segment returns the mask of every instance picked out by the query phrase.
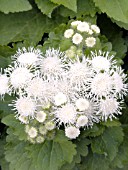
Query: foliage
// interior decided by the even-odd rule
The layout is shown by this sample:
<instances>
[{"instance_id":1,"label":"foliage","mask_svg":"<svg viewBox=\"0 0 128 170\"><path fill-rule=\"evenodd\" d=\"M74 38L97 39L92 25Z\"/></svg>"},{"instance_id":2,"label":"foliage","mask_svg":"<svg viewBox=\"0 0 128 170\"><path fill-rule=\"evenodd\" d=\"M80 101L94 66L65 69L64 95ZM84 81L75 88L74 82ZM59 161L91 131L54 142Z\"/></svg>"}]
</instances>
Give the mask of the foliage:
<instances>
[{"instance_id":1,"label":"foliage","mask_svg":"<svg viewBox=\"0 0 128 170\"><path fill-rule=\"evenodd\" d=\"M111 1L103 0L29 0L0 0L0 67L4 68L11 63L10 56L14 55L18 47L29 46L37 47L43 51L45 51L49 46L57 48L59 47L63 51L70 49L72 45L72 42L62 36L67 28L69 23L75 19L84 21L85 20L98 25L101 29L101 35L99 39L98 50L99 48L110 51L112 54L116 54L115 57L117 59L118 65L122 65L126 72L128 73L127 55L128 43L128 36L127 32L128 28L128 10L127 12L128 0L115 0ZM127 114L128 106L128 101L126 96L124 107L122 111L122 115L118 117L118 120L110 121L96 124L90 129L83 130L79 138L75 140L68 140L65 136L63 130L59 131L54 139L46 141L42 144L36 144L34 145L27 142L27 137L24 131L24 125L19 123L19 121L14 117L14 113L8 105L13 97L5 96L4 101L0 101L0 116L1 120L0 139L0 164L2 170L128 170L128 118ZM71 20L68 24L69 18ZM85 53L88 55L89 51Z\"/></svg>"}]
</instances>

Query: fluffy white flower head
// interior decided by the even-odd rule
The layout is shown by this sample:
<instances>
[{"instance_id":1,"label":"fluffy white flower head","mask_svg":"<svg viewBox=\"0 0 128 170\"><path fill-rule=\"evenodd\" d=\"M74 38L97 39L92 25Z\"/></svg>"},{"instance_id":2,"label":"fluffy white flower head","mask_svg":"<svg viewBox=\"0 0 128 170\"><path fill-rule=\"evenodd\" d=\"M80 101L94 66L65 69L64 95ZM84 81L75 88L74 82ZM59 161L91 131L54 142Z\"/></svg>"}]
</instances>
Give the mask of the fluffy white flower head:
<instances>
[{"instance_id":1,"label":"fluffy white flower head","mask_svg":"<svg viewBox=\"0 0 128 170\"><path fill-rule=\"evenodd\" d=\"M55 117L56 117L58 122L61 124L61 123L68 124L74 124L74 121L75 123L77 113L75 107L71 104L67 104L65 105L61 108L58 108L56 112L55 110Z\"/></svg>"},{"instance_id":2,"label":"fluffy white flower head","mask_svg":"<svg viewBox=\"0 0 128 170\"><path fill-rule=\"evenodd\" d=\"M69 75L70 81L71 84L77 86L79 88L82 86L86 87L85 86L85 84L88 84L88 78L90 78L91 71L85 62L78 62L80 61L76 62L70 65ZM93 73L92 74L93 76Z\"/></svg>"},{"instance_id":3,"label":"fluffy white flower head","mask_svg":"<svg viewBox=\"0 0 128 170\"><path fill-rule=\"evenodd\" d=\"M113 60L113 56L114 58L113 54L112 56L109 56L109 52L103 52L99 50L97 53L97 51L95 52L91 52L92 58L93 59L88 61L91 63L91 64L93 68L96 72L99 72L103 70L107 72L108 72L112 65L113 66L114 66L116 62L117 61Z\"/></svg>"},{"instance_id":4,"label":"fluffy white flower head","mask_svg":"<svg viewBox=\"0 0 128 170\"><path fill-rule=\"evenodd\" d=\"M82 34L77 33L75 34L74 34L72 39L73 43L77 45L81 43L83 39L84 38L80 35Z\"/></svg>"},{"instance_id":5,"label":"fluffy white flower head","mask_svg":"<svg viewBox=\"0 0 128 170\"><path fill-rule=\"evenodd\" d=\"M15 103L10 105L14 107L14 111L15 109L18 113L18 115L24 116L28 116L33 117L36 110L36 104L31 98L25 97L21 97L19 98L15 101L13 102Z\"/></svg>"},{"instance_id":6,"label":"fluffy white flower head","mask_svg":"<svg viewBox=\"0 0 128 170\"><path fill-rule=\"evenodd\" d=\"M64 64L63 60L65 60L65 54L59 51L60 50L48 49L50 50L46 50L45 58L41 61L41 73L45 75L47 75L47 77L52 76L57 76L61 75L64 71L65 64Z\"/></svg>"},{"instance_id":7,"label":"fluffy white flower head","mask_svg":"<svg viewBox=\"0 0 128 170\"><path fill-rule=\"evenodd\" d=\"M99 34L100 32L100 28L96 25L91 25L91 29L96 33Z\"/></svg>"},{"instance_id":8,"label":"fluffy white flower head","mask_svg":"<svg viewBox=\"0 0 128 170\"><path fill-rule=\"evenodd\" d=\"M87 47L93 47L96 43L96 39L93 37L90 37L86 38L85 42Z\"/></svg>"},{"instance_id":9,"label":"fluffy white flower head","mask_svg":"<svg viewBox=\"0 0 128 170\"><path fill-rule=\"evenodd\" d=\"M119 96L121 98L124 96L122 95L127 95L128 85L125 81L126 81L126 74L124 74L122 69L120 67L115 69L117 70L115 71L114 71L112 76L113 82L114 87L115 91Z\"/></svg>"},{"instance_id":10,"label":"fluffy white flower head","mask_svg":"<svg viewBox=\"0 0 128 170\"><path fill-rule=\"evenodd\" d=\"M13 88L15 89L22 88L29 83L33 76L33 74L29 72L31 71L25 67L18 66L20 67L12 68L12 74L10 71L10 82Z\"/></svg>"},{"instance_id":11,"label":"fluffy white flower head","mask_svg":"<svg viewBox=\"0 0 128 170\"><path fill-rule=\"evenodd\" d=\"M120 106L118 101L114 98L108 98L106 99L101 101L100 106L100 110L102 113L102 119L103 119L107 120L108 118L109 116L111 120L113 116L114 117L115 117L114 114L121 114L119 110L120 110Z\"/></svg>"},{"instance_id":12,"label":"fluffy white flower head","mask_svg":"<svg viewBox=\"0 0 128 170\"><path fill-rule=\"evenodd\" d=\"M60 92L54 97L55 105L58 106L59 106L67 102L67 98L66 95L61 92Z\"/></svg>"},{"instance_id":13,"label":"fluffy white flower head","mask_svg":"<svg viewBox=\"0 0 128 170\"><path fill-rule=\"evenodd\" d=\"M89 29L89 24L86 22L82 22L78 24L77 29L78 30L81 32L88 32L90 28Z\"/></svg>"},{"instance_id":14,"label":"fluffy white flower head","mask_svg":"<svg viewBox=\"0 0 128 170\"><path fill-rule=\"evenodd\" d=\"M88 109L90 105L88 100L83 98L78 98L80 99L76 100L76 103L75 103L78 110L80 111L84 111Z\"/></svg>"},{"instance_id":15,"label":"fluffy white flower head","mask_svg":"<svg viewBox=\"0 0 128 170\"><path fill-rule=\"evenodd\" d=\"M92 81L91 86L91 92L97 96L101 97L104 96L104 97L108 95L112 92L112 80L110 76L106 73L98 73L94 78Z\"/></svg>"},{"instance_id":16,"label":"fluffy white flower head","mask_svg":"<svg viewBox=\"0 0 128 170\"><path fill-rule=\"evenodd\" d=\"M39 122L43 123L46 119L46 113L44 111L40 111L38 112L37 112L36 116L36 120Z\"/></svg>"},{"instance_id":17,"label":"fluffy white flower head","mask_svg":"<svg viewBox=\"0 0 128 170\"><path fill-rule=\"evenodd\" d=\"M109 69L111 65L110 61L106 58L102 56L96 56L98 57L94 57L91 62L94 70L100 72L98 71L104 70L105 71L109 71Z\"/></svg>"},{"instance_id":18,"label":"fluffy white flower head","mask_svg":"<svg viewBox=\"0 0 128 170\"><path fill-rule=\"evenodd\" d=\"M73 29L67 29L64 33L64 37L67 38L71 38L74 33Z\"/></svg>"},{"instance_id":19,"label":"fluffy white flower head","mask_svg":"<svg viewBox=\"0 0 128 170\"><path fill-rule=\"evenodd\" d=\"M61 62L58 58L54 57L55 58L51 57L49 57L44 59L43 58L41 69L42 73L47 74L56 74L60 72L61 68Z\"/></svg>"},{"instance_id":20,"label":"fluffy white flower head","mask_svg":"<svg viewBox=\"0 0 128 170\"><path fill-rule=\"evenodd\" d=\"M38 77L36 77L32 79L28 84L28 85L26 89L27 93L29 96L33 96L35 98L39 98L39 100L42 96L43 91L43 87L44 83L42 78Z\"/></svg>"},{"instance_id":21,"label":"fluffy white flower head","mask_svg":"<svg viewBox=\"0 0 128 170\"><path fill-rule=\"evenodd\" d=\"M49 105L50 103L48 102L53 102L54 97L57 93L57 88L56 90L55 82L53 81L49 81L45 80L43 85L42 88L43 89L42 92L42 102L44 102L44 104L42 104L44 108L51 106Z\"/></svg>"},{"instance_id":22,"label":"fluffy white flower head","mask_svg":"<svg viewBox=\"0 0 128 170\"><path fill-rule=\"evenodd\" d=\"M71 126L69 128L68 126L65 130L65 134L68 138L72 139L76 139L79 135L80 134L80 130L78 128Z\"/></svg>"},{"instance_id":23,"label":"fluffy white flower head","mask_svg":"<svg viewBox=\"0 0 128 170\"><path fill-rule=\"evenodd\" d=\"M1 96L6 95L4 94L8 92L8 82L9 78L5 75L0 74L0 94Z\"/></svg>"},{"instance_id":24,"label":"fluffy white flower head","mask_svg":"<svg viewBox=\"0 0 128 170\"><path fill-rule=\"evenodd\" d=\"M30 138L35 138L37 136L37 132L36 128L32 127L30 129L29 127L28 134Z\"/></svg>"},{"instance_id":25,"label":"fluffy white flower head","mask_svg":"<svg viewBox=\"0 0 128 170\"><path fill-rule=\"evenodd\" d=\"M42 58L41 54L42 54L40 50L38 49L34 49L33 47L29 47L27 50L24 46L22 49L18 49L17 53L13 56L12 57L13 60L17 60L15 61L19 63L22 65L27 65L31 66L29 65L33 65L37 64L38 61Z\"/></svg>"},{"instance_id":26,"label":"fluffy white flower head","mask_svg":"<svg viewBox=\"0 0 128 170\"><path fill-rule=\"evenodd\" d=\"M87 125L88 121L88 117L84 115L82 115L78 117L76 124L77 127L82 127Z\"/></svg>"}]
</instances>

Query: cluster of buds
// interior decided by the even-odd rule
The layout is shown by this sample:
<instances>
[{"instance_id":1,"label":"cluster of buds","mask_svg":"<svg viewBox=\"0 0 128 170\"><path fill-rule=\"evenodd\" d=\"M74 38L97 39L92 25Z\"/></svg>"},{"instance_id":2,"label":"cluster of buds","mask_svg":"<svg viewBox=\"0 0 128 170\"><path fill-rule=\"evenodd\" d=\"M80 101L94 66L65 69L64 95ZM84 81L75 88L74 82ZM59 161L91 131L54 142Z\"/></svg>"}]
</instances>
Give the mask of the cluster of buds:
<instances>
[{"instance_id":1,"label":"cluster of buds","mask_svg":"<svg viewBox=\"0 0 128 170\"><path fill-rule=\"evenodd\" d=\"M27 134L27 140L34 144L37 143L42 143L46 140L52 140L54 137L56 133L55 128L56 126L54 122L52 121L50 115L43 111L39 111L34 120L30 120L29 123L24 121L25 116L22 120L21 118L20 121L24 122L26 124L25 127L25 131Z\"/></svg>"},{"instance_id":2,"label":"cluster of buds","mask_svg":"<svg viewBox=\"0 0 128 170\"><path fill-rule=\"evenodd\" d=\"M79 21L74 21L72 22L71 23L70 28L65 31L64 33L64 37L72 40L73 44L77 45L81 45L81 43L84 47L91 48L95 47L97 39L96 39L100 32L100 30L98 26L84 21L85 22Z\"/></svg>"}]
</instances>

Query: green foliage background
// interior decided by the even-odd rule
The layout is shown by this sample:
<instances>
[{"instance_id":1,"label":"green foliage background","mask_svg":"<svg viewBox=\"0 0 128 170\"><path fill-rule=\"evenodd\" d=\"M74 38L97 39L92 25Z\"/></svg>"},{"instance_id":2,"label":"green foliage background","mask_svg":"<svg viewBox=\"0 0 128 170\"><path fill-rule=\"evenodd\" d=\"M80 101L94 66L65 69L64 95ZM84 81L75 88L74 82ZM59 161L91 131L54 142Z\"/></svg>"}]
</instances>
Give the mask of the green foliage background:
<instances>
[{"instance_id":1,"label":"green foliage background","mask_svg":"<svg viewBox=\"0 0 128 170\"><path fill-rule=\"evenodd\" d=\"M101 40L104 44L100 44L101 48L110 51L115 51L117 60L119 65L121 64L127 73L128 71L127 57L128 41L128 36L127 32L128 28L128 0L110 0L112 1L104 0L0 0L0 67L5 68L11 63L10 56L16 53L17 47L23 47L34 46L39 48L43 51L49 47L60 47L62 51L69 49L72 44L66 40L62 39L62 35L67 26L68 21L71 19L77 19L89 21L93 23L97 23L101 30ZM24 126L17 121L11 111L7 106L12 99L12 97L6 96L4 101L0 101L0 116L1 120L0 137L0 164L2 170L127 170L128 168L128 105L127 107L128 97L125 98L125 107L123 110L123 115L116 120L98 124L93 126L93 128L82 132L79 138L76 140L71 141L66 138L63 131L58 131L56 137L51 141L47 141L43 144L33 145L25 141L26 137L24 133Z\"/></svg>"}]
</instances>

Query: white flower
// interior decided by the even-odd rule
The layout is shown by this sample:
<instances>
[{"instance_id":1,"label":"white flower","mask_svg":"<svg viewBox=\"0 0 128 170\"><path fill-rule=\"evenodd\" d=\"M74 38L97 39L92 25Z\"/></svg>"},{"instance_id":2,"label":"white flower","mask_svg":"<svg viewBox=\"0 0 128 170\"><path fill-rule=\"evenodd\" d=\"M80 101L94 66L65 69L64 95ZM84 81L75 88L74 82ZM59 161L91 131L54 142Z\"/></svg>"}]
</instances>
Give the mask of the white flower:
<instances>
[{"instance_id":1,"label":"white flower","mask_svg":"<svg viewBox=\"0 0 128 170\"><path fill-rule=\"evenodd\" d=\"M113 94L112 86L112 82L113 84L111 77L110 78L109 74L105 73L98 73L93 79L91 85L91 92L98 97L102 97L102 96L106 97L106 96L111 94L112 92Z\"/></svg>"},{"instance_id":2,"label":"white flower","mask_svg":"<svg viewBox=\"0 0 128 170\"><path fill-rule=\"evenodd\" d=\"M38 63L42 57L41 55L42 55L41 51L38 49L34 49L33 47L29 47L27 50L24 46L22 49L18 49L18 50L14 56L12 56L12 60L13 60L21 64L22 65L28 65L26 66L34 65L38 64Z\"/></svg>"},{"instance_id":3,"label":"white flower","mask_svg":"<svg viewBox=\"0 0 128 170\"><path fill-rule=\"evenodd\" d=\"M56 83L53 79L53 81L44 80L44 82L42 86L42 90L43 88L42 93L42 100L41 100L43 104L44 102L43 107L48 107L45 105L49 105L49 102L53 102L53 99L57 92L57 89L55 83Z\"/></svg>"},{"instance_id":4,"label":"white flower","mask_svg":"<svg viewBox=\"0 0 128 170\"><path fill-rule=\"evenodd\" d=\"M60 92L54 97L55 103L56 104L54 105L59 106L67 102L67 98L66 95L61 92Z\"/></svg>"},{"instance_id":5,"label":"white flower","mask_svg":"<svg viewBox=\"0 0 128 170\"><path fill-rule=\"evenodd\" d=\"M3 76L0 72L0 94L2 98L4 98L2 97L6 94L4 93L8 93L8 92L9 88L8 90L9 85L8 84L9 79L4 73Z\"/></svg>"},{"instance_id":6,"label":"white flower","mask_svg":"<svg viewBox=\"0 0 128 170\"><path fill-rule=\"evenodd\" d=\"M32 127L30 128L29 128L28 132L27 132L30 138L35 138L37 135L37 129L33 127Z\"/></svg>"},{"instance_id":7,"label":"white flower","mask_svg":"<svg viewBox=\"0 0 128 170\"><path fill-rule=\"evenodd\" d=\"M41 99L42 98L42 94L44 90L43 88L44 84L44 82L42 78L38 77L34 77L28 84L28 85L25 90L26 90L26 91L28 95L29 96L33 96L35 98Z\"/></svg>"},{"instance_id":8,"label":"white flower","mask_svg":"<svg viewBox=\"0 0 128 170\"><path fill-rule=\"evenodd\" d=\"M85 87L84 88L85 91L88 85L89 85L92 78L94 74L88 65L85 59L83 58L81 63L79 60L74 62L75 63L69 63L70 68L68 73L69 79L71 81L69 81L71 85L76 87L80 89L81 87Z\"/></svg>"},{"instance_id":9,"label":"white flower","mask_svg":"<svg viewBox=\"0 0 128 170\"><path fill-rule=\"evenodd\" d=\"M43 143L45 141L44 137L40 136L39 135L36 139L36 142L39 143Z\"/></svg>"},{"instance_id":10,"label":"white flower","mask_svg":"<svg viewBox=\"0 0 128 170\"><path fill-rule=\"evenodd\" d=\"M34 116L36 109L36 104L31 98L27 97L19 97L21 98L17 98L17 100L14 100L12 104L9 105L14 107L13 111L14 110L16 110L16 113L17 111L19 116L22 115L20 116L25 116L34 117Z\"/></svg>"},{"instance_id":11,"label":"white flower","mask_svg":"<svg viewBox=\"0 0 128 170\"><path fill-rule=\"evenodd\" d=\"M73 43L77 45L81 43L83 39L83 38L79 33L75 33L77 34L74 34L72 39Z\"/></svg>"},{"instance_id":12,"label":"white flower","mask_svg":"<svg viewBox=\"0 0 128 170\"><path fill-rule=\"evenodd\" d=\"M97 72L99 72L103 70L107 72L108 72L112 65L113 67L116 62L113 60L113 56L114 58L113 54L112 56L109 56L109 52L103 52L99 50L100 51L93 53L95 52L91 52L92 58L92 59L88 61L92 64L93 69Z\"/></svg>"},{"instance_id":13,"label":"white flower","mask_svg":"<svg viewBox=\"0 0 128 170\"><path fill-rule=\"evenodd\" d=\"M46 119L46 113L44 111L40 111L38 112L37 112L36 116L36 120L39 122L43 123Z\"/></svg>"},{"instance_id":14,"label":"white flower","mask_svg":"<svg viewBox=\"0 0 128 170\"><path fill-rule=\"evenodd\" d=\"M93 37L90 37L86 38L85 42L87 47L93 47L96 43L96 39Z\"/></svg>"},{"instance_id":15,"label":"white flower","mask_svg":"<svg viewBox=\"0 0 128 170\"><path fill-rule=\"evenodd\" d=\"M91 62L93 67L95 70L96 71L101 71L102 70L109 71L110 65L111 67L110 61L106 58L102 56L98 56L94 58L93 58Z\"/></svg>"},{"instance_id":16,"label":"white flower","mask_svg":"<svg viewBox=\"0 0 128 170\"><path fill-rule=\"evenodd\" d=\"M63 106L62 107L57 109L58 110L53 111L55 112L53 113L57 120L55 121L59 122L59 124L65 123L64 124L64 125L67 124L74 124L75 122L77 113L75 107L71 104L67 104Z\"/></svg>"},{"instance_id":17,"label":"white flower","mask_svg":"<svg viewBox=\"0 0 128 170\"><path fill-rule=\"evenodd\" d=\"M7 73L10 77L10 82L12 87L10 87L10 89L14 89L14 90L23 88L29 83L33 76L33 75L28 68L24 67L20 65L18 65L20 66L16 65L13 67L6 68L8 69L6 71Z\"/></svg>"},{"instance_id":18,"label":"white flower","mask_svg":"<svg viewBox=\"0 0 128 170\"><path fill-rule=\"evenodd\" d=\"M80 130L78 128L71 126L69 128L68 126L65 130L65 134L68 138L72 139L76 139L79 135L80 134Z\"/></svg>"},{"instance_id":19,"label":"white flower","mask_svg":"<svg viewBox=\"0 0 128 170\"><path fill-rule=\"evenodd\" d=\"M82 22L80 21L73 21L72 23L71 21L71 26L76 26Z\"/></svg>"},{"instance_id":20,"label":"white flower","mask_svg":"<svg viewBox=\"0 0 128 170\"><path fill-rule=\"evenodd\" d=\"M109 117L112 121L112 117L115 117L114 114L121 114L120 110L121 108L120 103L116 100L118 99L112 98L106 98L105 100L101 100L100 104L100 108L99 112L101 112L101 116L103 120L105 120L106 121Z\"/></svg>"},{"instance_id":21,"label":"white flower","mask_svg":"<svg viewBox=\"0 0 128 170\"><path fill-rule=\"evenodd\" d=\"M86 94L84 90L82 90L77 93L79 94L76 94L74 100L72 101L76 103L77 110L78 108L78 114L76 115L86 116L88 120L88 123L86 124L87 128L89 126L93 126L94 121L95 122L98 123L99 121L99 116L96 115L97 112L99 107L99 103L94 97L94 95L90 96L93 98L90 98L88 93ZM78 127L77 123L76 124Z\"/></svg>"},{"instance_id":22,"label":"white flower","mask_svg":"<svg viewBox=\"0 0 128 170\"><path fill-rule=\"evenodd\" d=\"M82 22L78 24L77 29L78 30L81 32L88 32L90 28L89 29L89 24L86 22Z\"/></svg>"},{"instance_id":23,"label":"white flower","mask_svg":"<svg viewBox=\"0 0 128 170\"><path fill-rule=\"evenodd\" d=\"M65 103L71 99L74 94L74 91L70 83L69 82L68 75L66 75L65 78L62 79L56 83L57 93L58 94L58 93L62 95L58 95L60 96L62 96L64 103Z\"/></svg>"},{"instance_id":24,"label":"white flower","mask_svg":"<svg viewBox=\"0 0 128 170\"><path fill-rule=\"evenodd\" d=\"M22 122L20 123L27 124L29 123L28 118L29 117L21 115L17 118Z\"/></svg>"},{"instance_id":25,"label":"white flower","mask_svg":"<svg viewBox=\"0 0 128 170\"><path fill-rule=\"evenodd\" d=\"M120 98L123 98L123 95L127 95L128 85L127 83L126 85L126 74L124 74L122 69L120 68L122 67L118 67L117 66L116 71L114 71L112 76L114 88L117 95L118 94Z\"/></svg>"},{"instance_id":26,"label":"white flower","mask_svg":"<svg viewBox=\"0 0 128 170\"><path fill-rule=\"evenodd\" d=\"M99 34L100 32L100 28L96 25L91 25L91 29L96 33Z\"/></svg>"},{"instance_id":27,"label":"white flower","mask_svg":"<svg viewBox=\"0 0 128 170\"><path fill-rule=\"evenodd\" d=\"M50 122L48 122L45 124L45 128L49 131L53 130L55 127L55 126L54 122L48 121Z\"/></svg>"},{"instance_id":28,"label":"white flower","mask_svg":"<svg viewBox=\"0 0 128 170\"><path fill-rule=\"evenodd\" d=\"M87 125L88 121L88 117L83 115L82 115L78 117L76 124L77 127L82 127Z\"/></svg>"},{"instance_id":29,"label":"white flower","mask_svg":"<svg viewBox=\"0 0 128 170\"><path fill-rule=\"evenodd\" d=\"M56 78L62 75L64 71L66 66L64 65L66 65L64 61L65 61L66 58L64 53L59 51L60 50L49 49L47 50L46 51L45 57L46 58L42 59L41 64L41 73L45 76L47 76L47 78Z\"/></svg>"},{"instance_id":30,"label":"white flower","mask_svg":"<svg viewBox=\"0 0 128 170\"><path fill-rule=\"evenodd\" d=\"M74 33L73 29L67 29L64 33L64 37L67 38L71 38Z\"/></svg>"},{"instance_id":31,"label":"white flower","mask_svg":"<svg viewBox=\"0 0 128 170\"><path fill-rule=\"evenodd\" d=\"M76 100L76 103L75 103L78 110L80 111L84 111L88 109L90 104L88 100L83 98L78 98L80 99Z\"/></svg>"}]
</instances>

